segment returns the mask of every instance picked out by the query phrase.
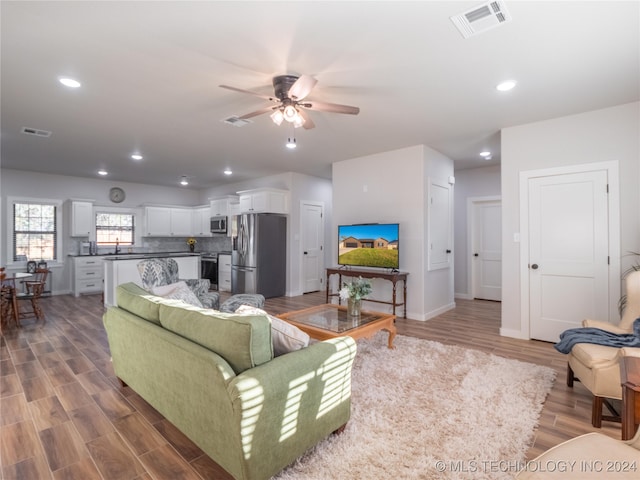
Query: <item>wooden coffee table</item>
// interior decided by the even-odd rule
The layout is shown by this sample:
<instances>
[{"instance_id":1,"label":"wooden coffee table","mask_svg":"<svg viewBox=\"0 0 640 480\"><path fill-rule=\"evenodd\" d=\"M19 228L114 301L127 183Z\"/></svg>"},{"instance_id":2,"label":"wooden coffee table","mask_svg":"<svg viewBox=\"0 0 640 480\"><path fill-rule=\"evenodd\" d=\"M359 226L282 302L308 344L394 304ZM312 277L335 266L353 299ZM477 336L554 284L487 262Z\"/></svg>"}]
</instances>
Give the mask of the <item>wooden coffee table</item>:
<instances>
[{"instance_id":1,"label":"wooden coffee table","mask_svg":"<svg viewBox=\"0 0 640 480\"><path fill-rule=\"evenodd\" d=\"M385 330L389 333L388 348L393 349L393 340L396 334L395 315L391 314L369 311L362 311L360 316L356 317L348 315L345 307L334 304L321 305L278 315L276 316L301 329L315 339L322 340L348 335L355 339L362 338L370 338L378 331Z\"/></svg>"}]
</instances>

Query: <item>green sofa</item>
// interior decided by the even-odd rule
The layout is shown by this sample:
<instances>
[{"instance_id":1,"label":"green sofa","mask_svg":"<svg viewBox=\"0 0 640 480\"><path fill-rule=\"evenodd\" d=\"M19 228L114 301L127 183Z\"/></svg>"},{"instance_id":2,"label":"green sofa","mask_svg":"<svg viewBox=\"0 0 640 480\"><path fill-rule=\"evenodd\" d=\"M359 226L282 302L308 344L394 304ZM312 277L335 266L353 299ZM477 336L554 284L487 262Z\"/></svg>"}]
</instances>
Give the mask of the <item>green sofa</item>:
<instances>
[{"instance_id":1,"label":"green sofa","mask_svg":"<svg viewBox=\"0 0 640 480\"><path fill-rule=\"evenodd\" d=\"M269 479L317 443L346 424L350 416L351 371L357 345L349 336L315 343L308 347L273 358L271 324L268 316L228 314L191 306L176 300L167 300L150 294L133 283L117 286L117 307L110 307L103 316L115 372L119 379L139 394L236 479Z\"/></svg>"}]
</instances>

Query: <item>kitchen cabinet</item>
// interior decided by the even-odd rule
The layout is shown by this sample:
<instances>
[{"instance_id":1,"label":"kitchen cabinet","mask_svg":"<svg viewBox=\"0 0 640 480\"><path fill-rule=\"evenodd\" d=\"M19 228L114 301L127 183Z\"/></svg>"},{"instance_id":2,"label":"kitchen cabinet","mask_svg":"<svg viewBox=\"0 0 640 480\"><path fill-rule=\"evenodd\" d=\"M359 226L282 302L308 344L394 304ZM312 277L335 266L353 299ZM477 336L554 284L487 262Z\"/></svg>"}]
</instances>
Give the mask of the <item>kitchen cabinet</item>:
<instances>
[{"instance_id":1,"label":"kitchen cabinet","mask_svg":"<svg viewBox=\"0 0 640 480\"><path fill-rule=\"evenodd\" d=\"M227 196L213 199L210 201L211 209L211 216L229 216L234 214L231 211L232 205L237 204L238 202L238 197L236 196L231 195Z\"/></svg>"},{"instance_id":2,"label":"kitchen cabinet","mask_svg":"<svg viewBox=\"0 0 640 480\"><path fill-rule=\"evenodd\" d=\"M74 296L77 297L82 294L86 294L99 293L103 291L103 258L96 256L73 257L72 283Z\"/></svg>"},{"instance_id":3,"label":"kitchen cabinet","mask_svg":"<svg viewBox=\"0 0 640 480\"><path fill-rule=\"evenodd\" d=\"M239 201L240 213L277 213L284 214L288 213L289 192L284 190L265 188L237 192L239 195Z\"/></svg>"},{"instance_id":4,"label":"kitchen cabinet","mask_svg":"<svg viewBox=\"0 0 640 480\"><path fill-rule=\"evenodd\" d=\"M91 237L95 228L95 224L93 212L93 203L88 201L77 201L71 200L69 209L70 219L70 236L75 237Z\"/></svg>"},{"instance_id":5,"label":"kitchen cabinet","mask_svg":"<svg viewBox=\"0 0 640 480\"><path fill-rule=\"evenodd\" d=\"M170 207L163 207L147 206L145 209L145 223L144 236L188 236L192 235L192 208Z\"/></svg>"},{"instance_id":6,"label":"kitchen cabinet","mask_svg":"<svg viewBox=\"0 0 640 480\"><path fill-rule=\"evenodd\" d=\"M231 255L227 254L218 254L218 290L220 291L231 292Z\"/></svg>"},{"instance_id":7,"label":"kitchen cabinet","mask_svg":"<svg viewBox=\"0 0 640 480\"><path fill-rule=\"evenodd\" d=\"M211 208L207 206L203 207L198 207L193 210L192 215L192 235L202 237L211 236L210 228Z\"/></svg>"}]
</instances>

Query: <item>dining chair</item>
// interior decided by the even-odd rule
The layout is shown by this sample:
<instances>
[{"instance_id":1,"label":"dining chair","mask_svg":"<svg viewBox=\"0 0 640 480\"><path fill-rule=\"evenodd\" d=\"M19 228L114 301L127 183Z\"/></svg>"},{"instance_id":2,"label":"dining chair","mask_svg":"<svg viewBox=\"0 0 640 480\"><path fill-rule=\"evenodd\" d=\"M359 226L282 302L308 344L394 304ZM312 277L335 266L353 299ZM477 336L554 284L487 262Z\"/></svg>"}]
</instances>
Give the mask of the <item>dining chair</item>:
<instances>
[{"instance_id":1,"label":"dining chair","mask_svg":"<svg viewBox=\"0 0 640 480\"><path fill-rule=\"evenodd\" d=\"M15 319L13 304L13 293L14 289L12 280L8 280L7 275L5 271L5 267L0 267L0 334L4 327L8 326L10 317Z\"/></svg>"},{"instance_id":2,"label":"dining chair","mask_svg":"<svg viewBox=\"0 0 640 480\"><path fill-rule=\"evenodd\" d=\"M49 273L49 269L36 269L33 277L22 282L25 288L23 292L16 292L15 296L18 301L18 309L16 317L17 317L18 321L23 318L35 317L40 320L44 320L44 313L40 305L40 299L45 288L47 277ZM29 310L24 310L20 307L21 303L28 303L32 309Z\"/></svg>"}]
</instances>

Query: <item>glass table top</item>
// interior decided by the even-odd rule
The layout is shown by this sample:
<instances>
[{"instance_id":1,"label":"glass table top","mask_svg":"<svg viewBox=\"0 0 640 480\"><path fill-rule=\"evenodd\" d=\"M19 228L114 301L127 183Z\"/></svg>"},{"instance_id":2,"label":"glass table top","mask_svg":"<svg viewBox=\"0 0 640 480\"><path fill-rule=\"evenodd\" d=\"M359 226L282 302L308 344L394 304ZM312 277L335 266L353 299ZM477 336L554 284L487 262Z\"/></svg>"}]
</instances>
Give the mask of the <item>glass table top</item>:
<instances>
[{"instance_id":1,"label":"glass table top","mask_svg":"<svg viewBox=\"0 0 640 480\"><path fill-rule=\"evenodd\" d=\"M345 307L334 305L322 305L299 311L279 315L280 318L294 322L330 331L336 333L342 333L352 329L360 327L372 322L389 317L391 315L383 313L362 311L360 315L356 317L348 315Z\"/></svg>"}]
</instances>

